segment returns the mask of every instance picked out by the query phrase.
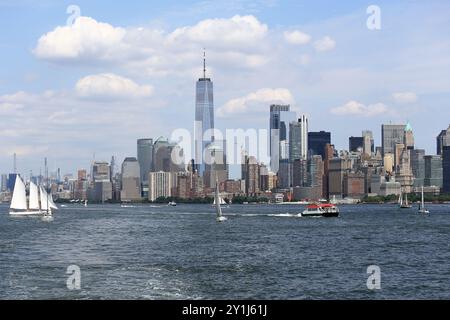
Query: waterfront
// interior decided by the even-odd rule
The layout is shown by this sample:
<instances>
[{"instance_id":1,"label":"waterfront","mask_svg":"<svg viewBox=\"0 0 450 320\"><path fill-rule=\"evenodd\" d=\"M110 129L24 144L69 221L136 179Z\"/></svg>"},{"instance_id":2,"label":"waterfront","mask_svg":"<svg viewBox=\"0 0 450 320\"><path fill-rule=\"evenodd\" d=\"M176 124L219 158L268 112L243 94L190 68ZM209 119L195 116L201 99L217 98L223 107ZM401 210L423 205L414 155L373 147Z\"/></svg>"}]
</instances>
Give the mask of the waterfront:
<instances>
[{"instance_id":1,"label":"waterfront","mask_svg":"<svg viewBox=\"0 0 450 320\"><path fill-rule=\"evenodd\" d=\"M45 222L38 218L20 218L8 216L8 205L0 205L0 298L5 299L450 299L450 205L429 205L432 214L428 216L419 215L416 210L399 210L395 205L365 205L341 206L341 216L337 218L296 218L292 215L302 211L303 206L254 205L234 205L223 211L230 219L224 224L215 223L215 209L208 205L181 205L174 207L145 205L123 208L119 205L90 206L70 205L56 212L54 220ZM81 291L69 291L66 286L68 265L78 265L81 270ZM381 269L381 290L369 291L366 285L367 277L366 270L369 265L378 265Z\"/></svg>"}]
</instances>

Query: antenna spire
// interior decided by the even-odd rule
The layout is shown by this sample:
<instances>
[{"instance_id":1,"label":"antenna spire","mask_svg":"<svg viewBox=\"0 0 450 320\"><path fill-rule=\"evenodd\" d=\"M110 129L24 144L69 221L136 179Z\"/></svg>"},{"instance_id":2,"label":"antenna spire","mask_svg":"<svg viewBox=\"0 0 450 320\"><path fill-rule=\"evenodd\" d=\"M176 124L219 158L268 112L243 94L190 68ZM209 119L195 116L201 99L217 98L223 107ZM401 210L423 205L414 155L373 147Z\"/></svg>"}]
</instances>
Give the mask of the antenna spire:
<instances>
[{"instance_id":1,"label":"antenna spire","mask_svg":"<svg viewBox=\"0 0 450 320\"><path fill-rule=\"evenodd\" d=\"M206 79L206 51L204 47L203 58L203 73L204 77L202 78Z\"/></svg>"}]
</instances>

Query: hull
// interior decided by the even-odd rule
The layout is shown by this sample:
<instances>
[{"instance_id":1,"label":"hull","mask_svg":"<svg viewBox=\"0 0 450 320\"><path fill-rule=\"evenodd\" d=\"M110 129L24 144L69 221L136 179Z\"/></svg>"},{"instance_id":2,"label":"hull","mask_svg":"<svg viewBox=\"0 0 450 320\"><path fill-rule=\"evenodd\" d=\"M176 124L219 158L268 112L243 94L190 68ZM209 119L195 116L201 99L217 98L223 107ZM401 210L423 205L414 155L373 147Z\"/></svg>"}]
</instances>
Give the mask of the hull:
<instances>
[{"instance_id":1,"label":"hull","mask_svg":"<svg viewBox=\"0 0 450 320\"><path fill-rule=\"evenodd\" d=\"M222 216L221 217L217 217L216 220L218 222L223 222L227 221L227 218Z\"/></svg>"},{"instance_id":2,"label":"hull","mask_svg":"<svg viewBox=\"0 0 450 320\"><path fill-rule=\"evenodd\" d=\"M29 216L42 215L46 214L46 212L38 210L34 210L36 211L10 211L9 214L15 216Z\"/></svg>"}]
</instances>

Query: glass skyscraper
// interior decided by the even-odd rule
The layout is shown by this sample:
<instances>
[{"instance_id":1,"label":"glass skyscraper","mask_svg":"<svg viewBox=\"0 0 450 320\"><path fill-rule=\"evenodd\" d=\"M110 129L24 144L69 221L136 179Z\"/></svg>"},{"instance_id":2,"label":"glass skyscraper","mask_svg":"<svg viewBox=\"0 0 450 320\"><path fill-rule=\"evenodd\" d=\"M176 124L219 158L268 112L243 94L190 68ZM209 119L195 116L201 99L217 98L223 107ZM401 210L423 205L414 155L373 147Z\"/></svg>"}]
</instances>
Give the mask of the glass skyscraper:
<instances>
[{"instance_id":1,"label":"glass skyscraper","mask_svg":"<svg viewBox=\"0 0 450 320\"><path fill-rule=\"evenodd\" d=\"M282 144L289 153L289 146L288 146L290 134L289 131L290 127L290 123L296 121L296 113L290 111L290 105L270 105L270 152L271 163L270 165L272 172L277 173L279 169L279 165L281 160L290 160L288 159L284 159L280 153L280 147Z\"/></svg>"},{"instance_id":2,"label":"glass skyscraper","mask_svg":"<svg viewBox=\"0 0 450 320\"><path fill-rule=\"evenodd\" d=\"M139 163L140 171L140 179L141 183L148 184L148 174L152 171L153 165L153 139L139 139L137 142L137 159Z\"/></svg>"},{"instance_id":3,"label":"glass skyscraper","mask_svg":"<svg viewBox=\"0 0 450 320\"><path fill-rule=\"evenodd\" d=\"M321 131L319 132L309 132L308 135L308 150L311 155L321 155L323 160L325 160L326 159L325 154L325 148L327 144L331 144L331 133L329 132Z\"/></svg>"},{"instance_id":4,"label":"glass skyscraper","mask_svg":"<svg viewBox=\"0 0 450 320\"><path fill-rule=\"evenodd\" d=\"M213 132L214 126L214 112L213 89L213 83L210 78L206 78L206 64L204 59L203 77L198 80L196 84L196 98L195 121L194 129L195 143L195 154L194 158L197 171L198 169L200 175L203 175L205 168L203 153L207 146L214 141L214 136Z\"/></svg>"},{"instance_id":5,"label":"glass skyscraper","mask_svg":"<svg viewBox=\"0 0 450 320\"><path fill-rule=\"evenodd\" d=\"M406 126L402 124L401 125L383 124L382 127L382 154L383 156L388 153L395 154L395 149L397 144L404 144L405 130Z\"/></svg>"}]
</instances>

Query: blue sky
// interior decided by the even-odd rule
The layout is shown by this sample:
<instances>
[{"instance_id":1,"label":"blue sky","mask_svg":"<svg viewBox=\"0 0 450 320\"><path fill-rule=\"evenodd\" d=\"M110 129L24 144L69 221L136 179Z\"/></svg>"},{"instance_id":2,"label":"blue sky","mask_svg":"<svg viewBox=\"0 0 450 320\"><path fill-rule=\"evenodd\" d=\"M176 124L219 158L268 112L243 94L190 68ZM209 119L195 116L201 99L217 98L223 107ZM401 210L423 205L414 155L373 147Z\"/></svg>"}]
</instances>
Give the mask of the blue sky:
<instances>
[{"instance_id":1,"label":"blue sky","mask_svg":"<svg viewBox=\"0 0 450 320\"><path fill-rule=\"evenodd\" d=\"M234 1L78 1L29 0L8 1L0 0L0 50L1 54L0 85L0 173L12 171L12 153L17 152L20 172L38 171L47 155L52 170L60 166L64 172L74 172L77 168L88 167L94 153L97 159L109 160L113 154L120 159L135 155L136 138L167 136L177 127L192 130L194 117L194 88L196 79L201 75L201 50L207 47L209 75L213 78L215 89L216 124L220 128L266 128L268 124L268 105L273 102L289 102L298 113L306 113L310 116L311 130L331 130L333 143L339 148L347 148L349 135L360 135L363 129L374 130L376 144L380 145L380 125L390 121L394 123L410 121L415 132L417 148L424 148L430 154L435 153L435 137L440 130L448 127L450 118L450 3L446 1L285 1L278 0ZM366 8L373 3L381 8L381 30L368 30ZM82 17L71 27L66 26L67 7L72 4L79 5Z\"/></svg>"}]
</instances>

